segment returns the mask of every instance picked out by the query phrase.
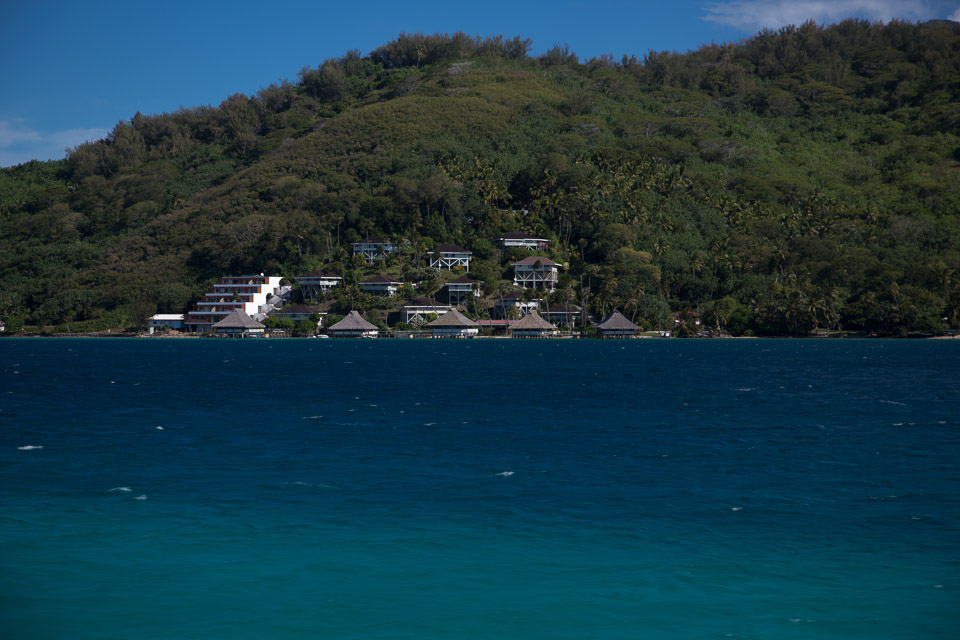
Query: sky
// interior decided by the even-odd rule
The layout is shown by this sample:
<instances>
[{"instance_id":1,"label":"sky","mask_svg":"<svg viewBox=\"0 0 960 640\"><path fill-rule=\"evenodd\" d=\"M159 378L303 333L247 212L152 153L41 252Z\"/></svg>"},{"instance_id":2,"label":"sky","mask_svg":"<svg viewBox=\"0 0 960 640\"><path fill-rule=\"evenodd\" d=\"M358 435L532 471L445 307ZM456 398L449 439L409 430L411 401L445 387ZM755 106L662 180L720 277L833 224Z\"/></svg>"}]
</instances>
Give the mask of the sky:
<instances>
[{"instance_id":1,"label":"sky","mask_svg":"<svg viewBox=\"0 0 960 640\"><path fill-rule=\"evenodd\" d=\"M913 22L939 18L960 20L960 0L561 0L461 2L445 0L334 2L329 1L173 0L152 3L109 0L0 0L0 168L34 160L65 158L65 149L106 135L118 123L138 113L155 114L204 105L217 105L234 93L251 94L275 81L295 80L300 69L357 48L365 54L405 32L450 33L461 30L471 34L532 38L535 56L560 42L584 59L604 54L642 56L649 50L689 51L707 43L742 40L763 29L812 20L826 25L852 16L883 22L896 18Z\"/></svg>"}]
</instances>

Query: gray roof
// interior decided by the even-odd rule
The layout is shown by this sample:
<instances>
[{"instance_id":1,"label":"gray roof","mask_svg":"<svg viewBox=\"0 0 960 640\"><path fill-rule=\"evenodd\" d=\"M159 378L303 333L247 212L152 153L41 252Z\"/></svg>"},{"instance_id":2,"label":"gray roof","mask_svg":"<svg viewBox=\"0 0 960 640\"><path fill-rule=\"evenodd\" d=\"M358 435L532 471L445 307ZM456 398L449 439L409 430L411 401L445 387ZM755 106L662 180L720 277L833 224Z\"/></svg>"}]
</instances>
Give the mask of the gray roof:
<instances>
[{"instance_id":1,"label":"gray roof","mask_svg":"<svg viewBox=\"0 0 960 640\"><path fill-rule=\"evenodd\" d=\"M340 275L326 271L322 270L315 270L304 274L296 276L296 279L315 278L328 278L343 279Z\"/></svg>"},{"instance_id":2,"label":"gray roof","mask_svg":"<svg viewBox=\"0 0 960 640\"><path fill-rule=\"evenodd\" d=\"M472 285L482 281L476 281L472 280L466 276L461 276L457 278L447 282L442 286L446 286L452 284L470 284Z\"/></svg>"},{"instance_id":3,"label":"gray roof","mask_svg":"<svg viewBox=\"0 0 960 640\"><path fill-rule=\"evenodd\" d=\"M425 252L429 254L438 253L473 253L470 251L462 248L457 245L453 244L439 244L432 250Z\"/></svg>"},{"instance_id":4,"label":"gray roof","mask_svg":"<svg viewBox=\"0 0 960 640\"><path fill-rule=\"evenodd\" d=\"M477 323L471 320L455 309L452 309L429 323L425 326L434 328L445 327L478 327Z\"/></svg>"},{"instance_id":5,"label":"gray roof","mask_svg":"<svg viewBox=\"0 0 960 640\"><path fill-rule=\"evenodd\" d=\"M535 234L523 232L506 232L501 235L498 239L508 239L523 240L527 239L532 240L547 240Z\"/></svg>"},{"instance_id":6,"label":"gray roof","mask_svg":"<svg viewBox=\"0 0 960 640\"><path fill-rule=\"evenodd\" d=\"M581 309L574 305L574 306L562 304L551 305L550 309L541 309L540 314L551 314L555 313L560 314L579 313Z\"/></svg>"},{"instance_id":7,"label":"gray roof","mask_svg":"<svg viewBox=\"0 0 960 640\"><path fill-rule=\"evenodd\" d=\"M264 325L256 321L240 309L236 309L222 320L213 325L214 328L232 328L255 329L263 329Z\"/></svg>"},{"instance_id":8,"label":"gray roof","mask_svg":"<svg viewBox=\"0 0 960 640\"><path fill-rule=\"evenodd\" d=\"M543 256L530 256L511 264L514 265L535 265L538 261L543 266L558 266L561 264Z\"/></svg>"},{"instance_id":9,"label":"gray roof","mask_svg":"<svg viewBox=\"0 0 960 640\"><path fill-rule=\"evenodd\" d=\"M545 320L535 311L531 311L518 321L508 326L512 330L556 330L556 326Z\"/></svg>"},{"instance_id":10,"label":"gray roof","mask_svg":"<svg viewBox=\"0 0 960 640\"><path fill-rule=\"evenodd\" d=\"M403 284L402 282L398 281L386 276L382 275L376 275L361 282L361 284L385 283L392 284Z\"/></svg>"},{"instance_id":11,"label":"gray roof","mask_svg":"<svg viewBox=\"0 0 960 640\"><path fill-rule=\"evenodd\" d=\"M352 311L339 322L330 327L327 331L366 331L377 330L376 326L362 318L358 311Z\"/></svg>"},{"instance_id":12,"label":"gray roof","mask_svg":"<svg viewBox=\"0 0 960 640\"><path fill-rule=\"evenodd\" d=\"M319 310L306 304L295 304L283 308L270 315L304 314L324 313Z\"/></svg>"},{"instance_id":13,"label":"gray roof","mask_svg":"<svg viewBox=\"0 0 960 640\"><path fill-rule=\"evenodd\" d=\"M615 311L603 322L596 326L602 330L636 331L638 331L639 327L627 319L618 311Z\"/></svg>"}]
</instances>

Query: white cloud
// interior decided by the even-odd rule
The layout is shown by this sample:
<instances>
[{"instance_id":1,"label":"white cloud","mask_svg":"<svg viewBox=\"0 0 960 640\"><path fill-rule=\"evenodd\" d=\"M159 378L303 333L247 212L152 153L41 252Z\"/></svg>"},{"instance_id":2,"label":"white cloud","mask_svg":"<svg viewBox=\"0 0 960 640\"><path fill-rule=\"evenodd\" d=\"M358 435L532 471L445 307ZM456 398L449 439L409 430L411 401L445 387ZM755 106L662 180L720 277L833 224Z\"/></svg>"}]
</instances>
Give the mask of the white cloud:
<instances>
[{"instance_id":1,"label":"white cloud","mask_svg":"<svg viewBox=\"0 0 960 640\"><path fill-rule=\"evenodd\" d=\"M959 8L951 14L948 19L953 21L960 22L960 8Z\"/></svg>"},{"instance_id":2,"label":"white cloud","mask_svg":"<svg viewBox=\"0 0 960 640\"><path fill-rule=\"evenodd\" d=\"M837 22L847 18L857 17L886 22L895 19L915 21L936 17L926 2L895 0L734 0L728 2L710 4L705 7L707 12L701 19L728 25L747 32L753 32L765 28L775 29L790 24L799 25L809 20L822 24Z\"/></svg>"},{"instance_id":3,"label":"white cloud","mask_svg":"<svg viewBox=\"0 0 960 640\"><path fill-rule=\"evenodd\" d=\"M84 142L100 139L106 136L110 129L105 128L80 128L46 132L42 132L30 127L24 119L15 119L11 120L0 120L0 167L10 167L33 160L41 160L60 159L66 156L65 148L76 146Z\"/></svg>"}]
</instances>

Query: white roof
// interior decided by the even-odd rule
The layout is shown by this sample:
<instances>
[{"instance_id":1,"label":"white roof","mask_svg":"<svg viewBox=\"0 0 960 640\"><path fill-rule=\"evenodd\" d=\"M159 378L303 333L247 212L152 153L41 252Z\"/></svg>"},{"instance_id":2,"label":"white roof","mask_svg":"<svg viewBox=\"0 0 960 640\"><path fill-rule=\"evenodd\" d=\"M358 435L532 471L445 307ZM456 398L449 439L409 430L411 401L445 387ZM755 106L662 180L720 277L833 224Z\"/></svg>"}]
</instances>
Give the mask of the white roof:
<instances>
[{"instance_id":1,"label":"white roof","mask_svg":"<svg viewBox=\"0 0 960 640\"><path fill-rule=\"evenodd\" d=\"M156 314L152 316L151 315L150 320L161 321L174 321L178 320L183 321L185 317L184 314Z\"/></svg>"}]
</instances>

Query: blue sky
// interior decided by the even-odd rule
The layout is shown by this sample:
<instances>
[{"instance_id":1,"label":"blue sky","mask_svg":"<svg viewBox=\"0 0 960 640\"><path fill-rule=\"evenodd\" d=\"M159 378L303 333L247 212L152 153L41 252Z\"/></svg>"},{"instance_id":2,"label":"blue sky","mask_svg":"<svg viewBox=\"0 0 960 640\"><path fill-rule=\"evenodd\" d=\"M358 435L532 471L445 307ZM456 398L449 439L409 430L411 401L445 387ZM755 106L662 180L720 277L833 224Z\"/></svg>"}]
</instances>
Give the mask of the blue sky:
<instances>
[{"instance_id":1,"label":"blue sky","mask_svg":"<svg viewBox=\"0 0 960 640\"><path fill-rule=\"evenodd\" d=\"M662 0L656 1L588 0L453 2L449 0L334 2L170 1L154 3L62 0L0 1L0 55L3 83L0 95L0 166L64 157L64 148L104 136L116 123L137 113L154 114L207 104L215 105L234 92L251 93L280 79L295 80L300 69L357 48L365 54L404 31L520 35L533 40L533 53L541 53L556 43L567 43L582 59L606 53L643 55L648 49L686 51L705 43L740 40L761 29L813 19L824 24L855 16L873 20L950 18L960 21L960 0Z\"/></svg>"}]
</instances>

